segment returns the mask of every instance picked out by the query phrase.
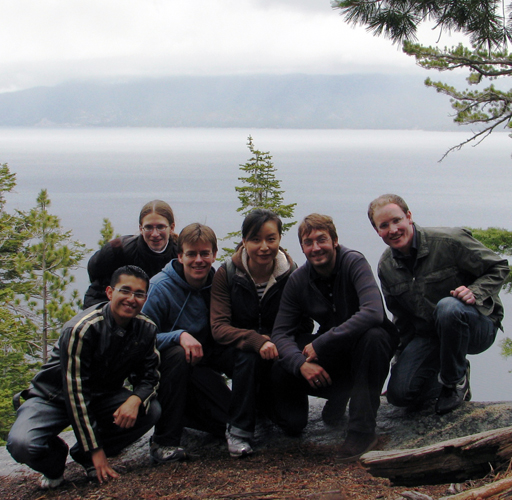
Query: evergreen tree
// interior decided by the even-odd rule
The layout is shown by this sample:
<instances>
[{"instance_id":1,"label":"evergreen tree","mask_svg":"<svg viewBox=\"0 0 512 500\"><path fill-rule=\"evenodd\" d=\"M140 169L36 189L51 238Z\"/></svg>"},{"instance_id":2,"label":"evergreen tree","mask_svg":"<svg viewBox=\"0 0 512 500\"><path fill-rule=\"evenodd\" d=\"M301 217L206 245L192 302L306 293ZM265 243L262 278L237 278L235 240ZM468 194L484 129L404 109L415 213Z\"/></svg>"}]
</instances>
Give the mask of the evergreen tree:
<instances>
[{"instance_id":1,"label":"evergreen tree","mask_svg":"<svg viewBox=\"0 0 512 500\"><path fill-rule=\"evenodd\" d=\"M19 295L27 291L28 287L16 264L17 254L22 251L30 236L25 223L24 214L20 212L8 213L5 209L6 195L12 191L16 184L15 174L11 173L7 164L1 164L0 169L0 444L4 444L8 432L15 418L15 414L12 405L12 396L26 387L37 365L30 361L30 355L34 346L34 335L20 311Z\"/></svg>"},{"instance_id":2,"label":"evergreen tree","mask_svg":"<svg viewBox=\"0 0 512 500\"><path fill-rule=\"evenodd\" d=\"M512 232L501 228L491 227L486 229L476 228L468 228L471 230L474 237L490 249L501 255L512 255ZM512 356L512 338L507 337L501 341L502 356L507 357ZM509 275L503 287L509 294L512 289L512 276Z\"/></svg>"},{"instance_id":3,"label":"evergreen tree","mask_svg":"<svg viewBox=\"0 0 512 500\"><path fill-rule=\"evenodd\" d=\"M98 242L99 248L101 248L107 243L113 239L122 236L119 234L114 235L114 228L111 222L108 218L104 218L102 227L100 230L101 239Z\"/></svg>"},{"instance_id":4,"label":"evergreen tree","mask_svg":"<svg viewBox=\"0 0 512 500\"><path fill-rule=\"evenodd\" d=\"M70 270L76 269L89 250L81 243L72 239L72 232L63 230L59 218L49 213L48 208L51 202L46 189L42 189L37 198L37 206L31 210L27 216L27 223L31 236L31 240L23 252L17 255L17 269L24 273L29 289L23 294L26 307L24 311L27 323L39 335L38 350L43 362L47 362L48 354L48 341L57 338L64 323L75 315L81 309L81 301L77 290L73 291L68 299L66 293L70 284L74 282L74 277L70 274Z\"/></svg>"},{"instance_id":5,"label":"evergreen tree","mask_svg":"<svg viewBox=\"0 0 512 500\"><path fill-rule=\"evenodd\" d=\"M256 208L268 209L273 211L282 219L292 219L296 203L285 205L283 195L284 191L280 189L280 180L276 179L275 174L277 170L274 166L270 152L263 152L255 149L252 137L253 136L249 135L247 145L252 155L250 159L244 164L239 165L241 171L248 175L237 178L245 185L235 187L240 202L240 206L236 212L241 212L244 217ZM241 239L241 230L228 233L225 239ZM283 232L285 232L297 222L283 222ZM226 255L230 255L235 252L233 248L222 248ZM234 242L235 247L239 242Z\"/></svg>"},{"instance_id":6,"label":"evergreen tree","mask_svg":"<svg viewBox=\"0 0 512 500\"><path fill-rule=\"evenodd\" d=\"M454 122L469 125L480 124L483 128L472 133L471 137L448 150L444 155L475 140L479 142L493 132L497 127L512 128L512 90L500 90L492 82L497 79L512 75L512 56L506 47L512 40L512 6L497 0L370 0L337 0L332 2L333 8L340 9L347 22L356 25L362 25L375 35L388 37L394 42L403 44L403 52L415 57L418 64L427 69L433 69L443 72L461 68L468 70L467 83L472 86L488 81L488 87L460 90L441 82L435 82L428 78L424 84L450 97L455 114ZM418 24L430 20L439 31L456 31L468 36L471 47L460 45L450 48L425 47L415 42Z\"/></svg>"}]
</instances>

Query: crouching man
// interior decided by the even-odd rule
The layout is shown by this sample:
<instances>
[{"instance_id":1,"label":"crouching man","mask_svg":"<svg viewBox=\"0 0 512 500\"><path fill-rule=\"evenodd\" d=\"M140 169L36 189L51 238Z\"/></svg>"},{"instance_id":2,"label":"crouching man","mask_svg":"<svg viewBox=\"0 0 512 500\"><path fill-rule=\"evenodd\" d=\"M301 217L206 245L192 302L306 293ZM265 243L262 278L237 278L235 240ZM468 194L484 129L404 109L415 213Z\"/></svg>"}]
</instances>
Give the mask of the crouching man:
<instances>
[{"instance_id":1,"label":"crouching man","mask_svg":"<svg viewBox=\"0 0 512 500\"><path fill-rule=\"evenodd\" d=\"M466 400L471 400L468 354L479 354L492 346L503 317L503 307L498 295L509 272L508 262L473 238L467 229L438 227L423 228L413 222L413 217L405 201L397 195L386 193L369 204L368 216L376 232L388 246L380 259L378 272L387 306L394 316L401 340L400 353L392 369L387 392L388 401L395 406L416 407L437 397L436 410L437 414L445 414L457 408Z\"/></svg>"},{"instance_id":2,"label":"crouching man","mask_svg":"<svg viewBox=\"0 0 512 500\"><path fill-rule=\"evenodd\" d=\"M161 411L155 398L159 379L158 366L160 358L155 347L156 325L140 312L146 299L149 282L148 276L139 267L129 265L116 270L106 291L109 302L94 306L82 312L65 324L52 352L50 360L33 379L29 388L21 394L26 401L17 409L17 418L8 436L7 448L16 461L23 463L42 474L40 485L42 489L55 488L62 484L68 450L67 444L57 435L71 424L78 442L70 450L71 457L85 468L88 478L97 478L100 483L119 476L110 465L107 457L116 455L125 447L146 433L158 421ZM133 386L131 390L123 385L127 377Z\"/></svg>"},{"instance_id":3,"label":"crouching man","mask_svg":"<svg viewBox=\"0 0 512 500\"><path fill-rule=\"evenodd\" d=\"M284 291L272 335L272 340L278 348L280 359L274 364L272 376L275 392L275 421L289 434L299 434L308 423L308 394L328 399L321 415L327 425L338 425L342 420L348 402L350 399L348 433L339 455L340 461L353 461L376 445L376 416L380 403L381 390L389 370L389 364L398 343L396 330L386 316L381 296L370 267L363 255L340 245L332 219L326 215L310 214L299 225L299 242L308 261L291 275ZM307 316L319 324L318 332L312 335L299 333L302 316Z\"/></svg>"}]
</instances>

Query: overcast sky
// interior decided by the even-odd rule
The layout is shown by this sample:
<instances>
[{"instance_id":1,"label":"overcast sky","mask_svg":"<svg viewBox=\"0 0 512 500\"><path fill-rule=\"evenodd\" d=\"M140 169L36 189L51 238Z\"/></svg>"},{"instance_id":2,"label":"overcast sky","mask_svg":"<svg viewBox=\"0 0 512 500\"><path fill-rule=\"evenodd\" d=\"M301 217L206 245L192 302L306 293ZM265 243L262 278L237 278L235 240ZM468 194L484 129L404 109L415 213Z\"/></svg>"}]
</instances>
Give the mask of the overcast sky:
<instances>
[{"instance_id":1,"label":"overcast sky","mask_svg":"<svg viewBox=\"0 0 512 500\"><path fill-rule=\"evenodd\" d=\"M331 8L329 0L0 0L0 91L54 84L73 79L109 77L183 75L223 75L227 74L284 73L333 74L371 72L419 72L412 59L387 40L373 37L360 27L355 29L344 23L338 11ZM421 42L435 43L435 36L424 29ZM452 44L446 38L442 44Z\"/></svg>"}]
</instances>

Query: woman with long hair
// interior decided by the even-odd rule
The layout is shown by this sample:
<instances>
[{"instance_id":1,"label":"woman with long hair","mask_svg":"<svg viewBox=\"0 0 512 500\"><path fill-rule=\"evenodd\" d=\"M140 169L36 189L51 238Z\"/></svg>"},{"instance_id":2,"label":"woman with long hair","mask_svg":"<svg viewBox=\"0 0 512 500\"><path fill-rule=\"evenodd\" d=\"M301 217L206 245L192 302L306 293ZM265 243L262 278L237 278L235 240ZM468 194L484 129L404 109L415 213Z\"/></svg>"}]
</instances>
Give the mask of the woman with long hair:
<instances>
[{"instance_id":1,"label":"woman with long hair","mask_svg":"<svg viewBox=\"0 0 512 500\"><path fill-rule=\"evenodd\" d=\"M273 325L276 317L283 288L289 276L297 267L291 258L280 246L282 231L282 223L279 217L269 210L256 209L245 217L242 227L242 241L231 258L226 261L215 274L212 285L211 304L211 324L213 337L218 343L234 347L237 358L252 359L253 372L235 368L241 361L236 361L232 381L233 394L226 436L231 456L238 457L253 453L250 442L254 434L257 400L271 405L271 398L268 393L269 389L265 381L270 371L271 362L278 357L277 347L270 340ZM245 394L244 398L236 396L239 392Z\"/></svg>"}]
</instances>

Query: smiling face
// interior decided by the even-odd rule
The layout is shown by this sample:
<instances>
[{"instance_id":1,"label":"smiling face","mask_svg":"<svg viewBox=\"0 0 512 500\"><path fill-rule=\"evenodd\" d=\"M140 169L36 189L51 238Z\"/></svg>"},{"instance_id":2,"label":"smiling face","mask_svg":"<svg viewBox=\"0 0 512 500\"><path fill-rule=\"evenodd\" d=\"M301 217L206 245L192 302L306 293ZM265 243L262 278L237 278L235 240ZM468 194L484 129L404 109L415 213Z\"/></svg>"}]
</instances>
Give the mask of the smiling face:
<instances>
[{"instance_id":1,"label":"smiling face","mask_svg":"<svg viewBox=\"0 0 512 500\"><path fill-rule=\"evenodd\" d=\"M263 224L257 233L243 239L243 243L249 259L250 265L265 267L271 264L277 255L281 239L276 221L272 220L269 220Z\"/></svg>"},{"instance_id":2,"label":"smiling face","mask_svg":"<svg viewBox=\"0 0 512 500\"><path fill-rule=\"evenodd\" d=\"M213 252L211 242L198 240L194 243L190 243L184 242L182 246L182 252L178 254L178 260L183 266L185 278L188 284L198 289L204 286L213 263L215 262L216 252Z\"/></svg>"},{"instance_id":3,"label":"smiling face","mask_svg":"<svg viewBox=\"0 0 512 500\"><path fill-rule=\"evenodd\" d=\"M133 276L121 274L118 281L114 287L108 286L106 289L107 296L111 303L111 311L114 319L119 326L125 327L129 324L130 320L139 314L146 300L147 286L147 282L140 278ZM139 299L133 294L143 295Z\"/></svg>"},{"instance_id":4,"label":"smiling face","mask_svg":"<svg viewBox=\"0 0 512 500\"><path fill-rule=\"evenodd\" d=\"M174 230L174 223L170 225L168 220L154 211L143 218L139 228L144 240L150 249L156 252L160 252L166 248L171 234Z\"/></svg>"},{"instance_id":5,"label":"smiling face","mask_svg":"<svg viewBox=\"0 0 512 500\"><path fill-rule=\"evenodd\" d=\"M414 229L411 211L405 212L396 204L391 203L375 210L373 217L375 228L378 234L388 246L401 252L408 256L413 241L414 233Z\"/></svg>"},{"instance_id":6,"label":"smiling face","mask_svg":"<svg viewBox=\"0 0 512 500\"><path fill-rule=\"evenodd\" d=\"M308 260L314 267L318 273L324 276L329 276L335 267L336 259L336 248L339 244L337 239L333 241L328 231L325 230L313 229L310 233L302 237L301 245L303 252Z\"/></svg>"}]
</instances>

